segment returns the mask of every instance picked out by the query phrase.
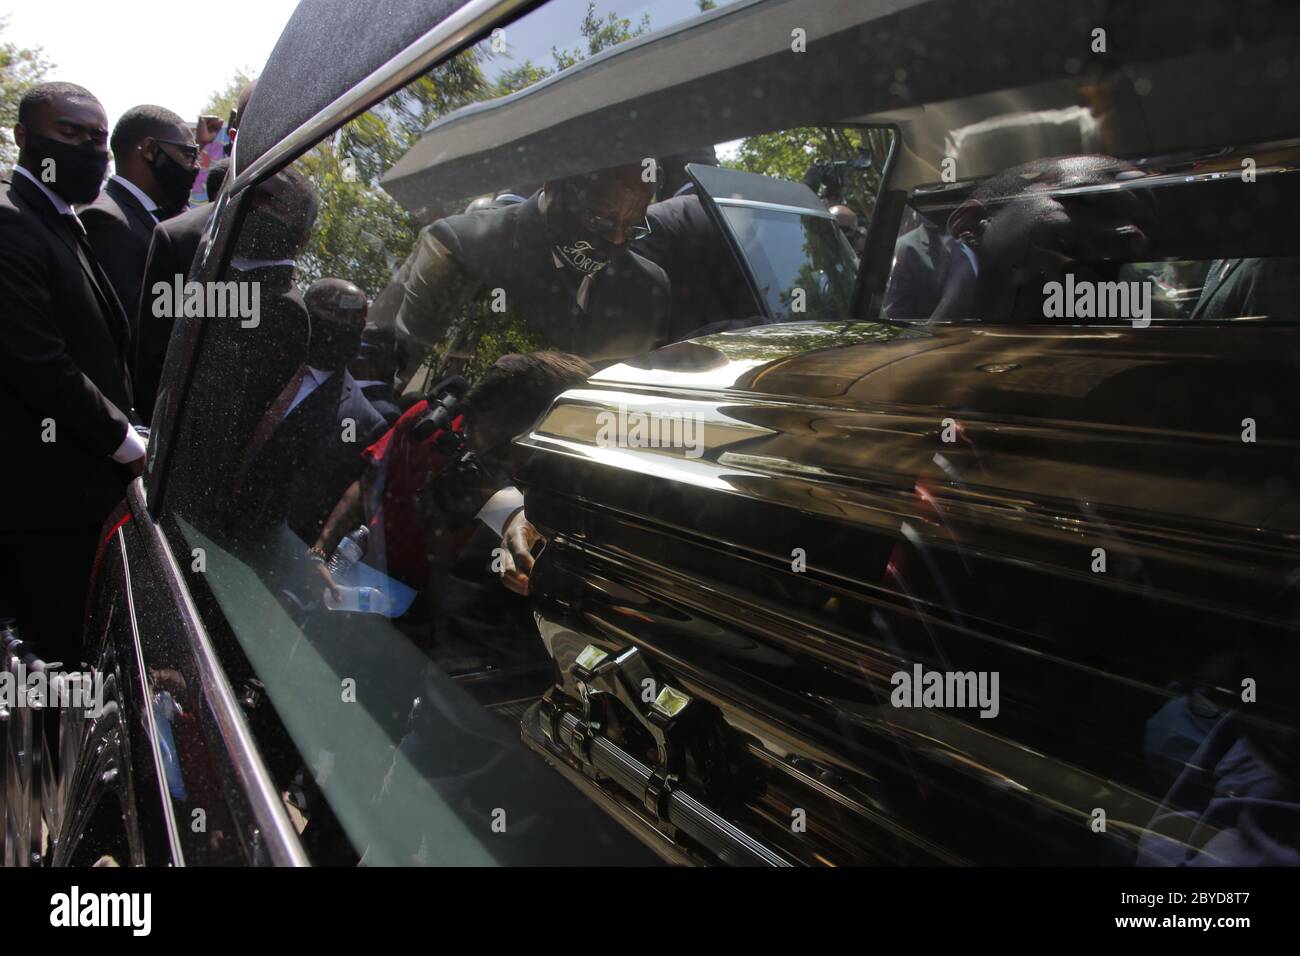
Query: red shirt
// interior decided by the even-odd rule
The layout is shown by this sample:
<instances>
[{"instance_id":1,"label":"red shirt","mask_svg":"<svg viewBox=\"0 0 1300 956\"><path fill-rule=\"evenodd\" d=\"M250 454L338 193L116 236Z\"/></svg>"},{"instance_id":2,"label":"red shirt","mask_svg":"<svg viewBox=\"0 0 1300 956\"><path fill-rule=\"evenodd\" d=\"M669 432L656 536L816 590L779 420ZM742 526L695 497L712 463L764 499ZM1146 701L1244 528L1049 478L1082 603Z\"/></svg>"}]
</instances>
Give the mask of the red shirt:
<instances>
[{"instance_id":1,"label":"red shirt","mask_svg":"<svg viewBox=\"0 0 1300 956\"><path fill-rule=\"evenodd\" d=\"M444 432L438 431L421 442L414 439L412 430L417 420L428 410L429 402L426 398L408 408L385 434L361 454L371 467L368 477L370 494L366 501L372 538L382 541L387 566L380 570L418 589L427 585L431 550L437 545L430 540L433 530L421 508L419 492L430 476L439 473L452 459L435 447ZM446 544L455 555L464 544L471 527ZM458 416L450 423L453 431L463 428L463 416Z\"/></svg>"}]
</instances>

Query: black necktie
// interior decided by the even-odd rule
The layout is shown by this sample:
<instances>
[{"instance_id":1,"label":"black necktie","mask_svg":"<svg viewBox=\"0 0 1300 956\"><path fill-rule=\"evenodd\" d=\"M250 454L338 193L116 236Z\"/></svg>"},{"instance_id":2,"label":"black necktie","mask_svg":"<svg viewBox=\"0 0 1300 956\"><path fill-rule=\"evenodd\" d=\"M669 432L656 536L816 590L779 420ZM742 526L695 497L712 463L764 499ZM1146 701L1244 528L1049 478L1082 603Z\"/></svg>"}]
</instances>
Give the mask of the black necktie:
<instances>
[{"instance_id":1,"label":"black necktie","mask_svg":"<svg viewBox=\"0 0 1300 956\"><path fill-rule=\"evenodd\" d=\"M61 215L76 244L77 250L82 262L93 278L93 282L102 304L106 311L106 318L110 324L110 330L121 349L125 349L129 331L124 313L111 284L99 263L96 255L88 240L85 227L75 213L69 212Z\"/></svg>"}]
</instances>

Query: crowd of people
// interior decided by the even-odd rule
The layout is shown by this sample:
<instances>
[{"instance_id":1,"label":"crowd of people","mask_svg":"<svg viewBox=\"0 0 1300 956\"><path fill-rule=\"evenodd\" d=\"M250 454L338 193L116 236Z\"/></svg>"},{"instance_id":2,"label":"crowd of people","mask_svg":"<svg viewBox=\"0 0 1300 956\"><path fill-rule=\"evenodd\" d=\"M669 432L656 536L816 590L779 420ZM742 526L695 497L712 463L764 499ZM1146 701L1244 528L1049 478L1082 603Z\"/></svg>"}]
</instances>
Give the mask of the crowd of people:
<instances>
[{"instance_id":1,"label":"crowd of people","mask_svg":"<svg viewBox=\"0 0 1300 956\"><path fill-rule=\"evenodd\" d=\"M419 229L411 252L373 302L349 278L324 276L302 289L298 265L316 224L321 199L312 180L293 165L255 185L224 280L257 287L260 315L250 328L207 341L204 364L222 377L218 390L236 398L219 410L224 431L246 437L240 454L213 466L214 508L227 517L232 541L260 548L270 536L288 531L324 580L315 593L342 599L331 569L338 545L362 532L373 565L429 602L474 531L489 528L503 586L524 595L540 536L509 479L511 442L561 393L601 367L698 333L754 320L748 298L718 301L735 268L684 172L686 161L718 162L711 152L667 159L663 182L647 181L641 163L545 181L528 195L491 195ZM112 126L94 94L72 83L44 83L23 95L14 132L19 161L0 187L0 288L10 312L0 332L3 432L25 466L0 518L0 611L17 619L50 659L78 660L86 590L104 522L146 463L147 426L168 398L163 370L178 311L157 308L152 289L191 275L229 166L227 158L204 166L217 143L230 152L254 89L244 90L227 122L203 116L194 124L155 104L133 107ZM476 346L489 310L497 327L512 323L522 347L475 366ZM192 199L201 174L209 202Z\"/></svg>"},{"instance_id":2,"label":"crowd of people","mask_svg":"<svg viewBox=\"0 0 1300 956\"><path fill-rule=\"evenodd\" d=\"M170 110L147 104L127 110L110 132L104 108L87 89L71 83L44 83L22 96L13 135L20 154L0 187L0 293L5 301L5 321L0 324L0 388L4 393L0 428L16 462L0 513L0 612L16 618L49 660L78 660L86 588L103 523L123 494L127 480L144 471L148 404L141 382L155 381L167 341L151 341L140 321L141 289L150 266L186 274L198 240L173 247L163 229L183 220L200 167L200 150L215 139L224 122L209 116L192 125ZM213 195L221 187L225 163L207 170L207 188ZM235 136L245 96L230 119L229 137ZM111 149L116 171L105 184ZM209 209L194 210L205 222Z\"/></svg>"}]
</instances>

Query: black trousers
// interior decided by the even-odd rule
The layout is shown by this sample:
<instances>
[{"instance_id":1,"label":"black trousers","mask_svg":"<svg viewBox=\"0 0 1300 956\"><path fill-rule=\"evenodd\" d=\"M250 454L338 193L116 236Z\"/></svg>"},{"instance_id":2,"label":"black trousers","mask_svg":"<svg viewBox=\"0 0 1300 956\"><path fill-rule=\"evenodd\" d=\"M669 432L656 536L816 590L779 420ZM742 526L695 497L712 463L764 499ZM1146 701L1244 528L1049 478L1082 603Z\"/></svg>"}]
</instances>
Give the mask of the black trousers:
<instances>
[{"instance_id":1,"label":"black trousers","mask_svg":"<svg viewBox=\"0 0 1300 956\"><path fill-rule=\"evenodd\" d=\"M16 617L20 636L35 643L41 658L47 661L61 661L69 669L75 668L82 659L82 632L88 585L99 538L100 526L82 528L0 532L0 614Z\"/></svg>"}]
</instances>

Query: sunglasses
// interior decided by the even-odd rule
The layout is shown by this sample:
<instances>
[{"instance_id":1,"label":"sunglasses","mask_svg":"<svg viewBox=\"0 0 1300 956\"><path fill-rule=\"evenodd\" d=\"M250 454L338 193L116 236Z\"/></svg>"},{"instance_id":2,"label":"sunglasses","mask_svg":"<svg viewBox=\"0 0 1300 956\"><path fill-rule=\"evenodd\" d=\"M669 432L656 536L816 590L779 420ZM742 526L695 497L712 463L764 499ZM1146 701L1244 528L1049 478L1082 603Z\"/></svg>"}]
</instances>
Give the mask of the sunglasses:
<instances>
[{"instance_id":1,"label":"sunglasses","mask_svg":"<svg viewBox=\"0 0 1300 956\"><path fill-rule=\"evenodd\" d=\"M568 197L580 225L587 230L600 236L605 236L617 229L617 221L611 218L592 214L583 210L573 190L569 188ZM622 231L623 239L628 242L645 238L651 234L651 228L647 217L640 223L625 227Z\"/></svg>"},{"instance_id":2,"label":"sunglasses","mask_svg":"<svg viewBox=\"0 0 1300 956\"><path fill-rule=\"evenodd\" d=\"M200 148L196 145L181 141L177 141L155 138L157 143L175 146L181 154L190 165L196 163L198 159Z\"/></svg>"}]
</instances>

